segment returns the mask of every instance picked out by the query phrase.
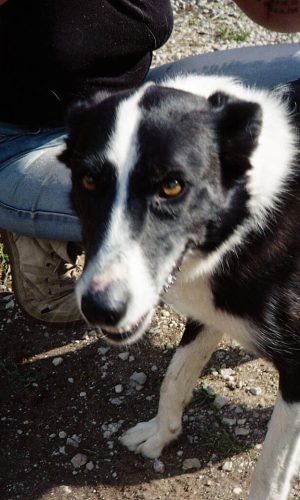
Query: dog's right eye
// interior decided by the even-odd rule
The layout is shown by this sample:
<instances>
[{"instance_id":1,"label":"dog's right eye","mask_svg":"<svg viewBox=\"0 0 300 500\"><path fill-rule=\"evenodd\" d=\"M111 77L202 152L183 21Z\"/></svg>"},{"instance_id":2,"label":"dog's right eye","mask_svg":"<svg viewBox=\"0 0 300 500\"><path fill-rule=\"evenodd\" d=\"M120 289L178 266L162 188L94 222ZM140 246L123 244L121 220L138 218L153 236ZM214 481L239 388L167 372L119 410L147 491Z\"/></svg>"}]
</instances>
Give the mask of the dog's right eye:
<instances>
[{"instance_id":1,"label":"dog's right eye","mask_svg":"<svg viewBox=\"0 0 300 500\"><path fill-rule=\"evenodd\" d=\"M178 196L182 191L183 187L181 182L176 179L170 179L165 181L161 187L161 195L166 198L170 198Z\"/></svg>"},{"instance_id":2,"label":"dog's right eye","mask_svg":"<svg viewBox=\"0 0 300 500\"><path fill-rule=\"evenodd\" d=\"M84 188L85 189L89 191L93 191L96 189L96 185L94 177L91 175L84 175L82 179L82 184Z\"/></svg>"}]
</instances>

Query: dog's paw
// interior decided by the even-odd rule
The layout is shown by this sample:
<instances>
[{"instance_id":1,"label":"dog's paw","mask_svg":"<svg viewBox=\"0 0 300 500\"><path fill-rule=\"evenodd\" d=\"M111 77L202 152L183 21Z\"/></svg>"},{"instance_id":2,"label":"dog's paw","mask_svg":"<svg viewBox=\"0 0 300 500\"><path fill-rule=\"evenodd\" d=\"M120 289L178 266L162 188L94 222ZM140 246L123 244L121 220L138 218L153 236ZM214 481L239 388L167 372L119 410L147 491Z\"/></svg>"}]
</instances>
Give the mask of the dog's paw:
<instances>
[{"instance_id":1,"label":"dog's paw","mask_svg":"<svg viewBox=\"0 0 300 500\"><path fill-rule=\"evenodd\" d=\"M147 422L142 422L133 427L123 434L119 441L130 450L136 453L140 453L147 458L156 458L160 456L163 448L180 434L182 428L180 428L173 432L166 428L158 425L158 419L156 417Z\"/></svg>"}]
</instances>

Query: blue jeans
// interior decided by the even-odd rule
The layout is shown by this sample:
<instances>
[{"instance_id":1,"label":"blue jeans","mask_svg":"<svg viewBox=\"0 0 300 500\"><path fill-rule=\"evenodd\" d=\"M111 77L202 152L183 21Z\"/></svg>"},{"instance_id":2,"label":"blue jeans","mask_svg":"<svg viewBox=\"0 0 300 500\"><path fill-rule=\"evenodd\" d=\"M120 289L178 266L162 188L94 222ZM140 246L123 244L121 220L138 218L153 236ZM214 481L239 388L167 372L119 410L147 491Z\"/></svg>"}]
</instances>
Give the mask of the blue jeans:
<instances>
[{"instance_id":1,"label":"blue jeans","mask_svg":"<svg viewBox=\"0 0 300 500\"><path fill-rule=\"evenodd\" d=\"M26 129L10 124L0 122L0 228L33 237L67 241L79 241L81 237L79 220L73 211L69 200L70 182L70 171L58 161L57 156L64 146L64 140L66 132L63 128L47 129ZM237 49L217 52L192 57L156 68L150 71L147 79L156 81L180 73L222 74L235 76L247 83L270 88L274 86L300 77L300 44L288 44Z\"/></svg>"}]
</instances>

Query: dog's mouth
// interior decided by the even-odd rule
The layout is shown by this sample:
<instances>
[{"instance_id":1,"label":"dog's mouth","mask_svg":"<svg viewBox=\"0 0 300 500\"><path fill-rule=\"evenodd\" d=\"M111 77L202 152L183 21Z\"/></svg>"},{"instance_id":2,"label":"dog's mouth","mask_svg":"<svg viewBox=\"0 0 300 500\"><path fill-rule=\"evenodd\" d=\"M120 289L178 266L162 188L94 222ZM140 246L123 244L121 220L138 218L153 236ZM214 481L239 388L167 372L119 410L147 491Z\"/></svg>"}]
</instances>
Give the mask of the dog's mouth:
<instances>
[{"instance_id":1,"label":"dog's mouth","mask_svg":"<svg viewBox=\"0 0 300 500\"><path fill-rule=\"evenodd\" d=\"M161 296L163 296L175 282L180 271L183 260L189 247L186 246L179 258L175 262L166 280L165 281L161 291L158 295L155 303L152 308L139 319L133 323L126 325L123 327L114 327L100 326L101 332L109 343L116 344L131 344L137 341L144 333L151 320L154 311L159 302Z\"/></svg>"},{"instance_id":2,"label":"dog's mouth","mask_svg":"<svg viewBox=\"0 0 300 500\"><path fill-rule=\"evenodd\" d=\"M129 344L135 342L144 332L148 323L150 316L153 316L151 311L144 315L136 322L132 324L125 326L121 328L113 327L101 327L101 331L106 338L110 343L118 344L123 343Z\"/></svg>"}]
</instances>

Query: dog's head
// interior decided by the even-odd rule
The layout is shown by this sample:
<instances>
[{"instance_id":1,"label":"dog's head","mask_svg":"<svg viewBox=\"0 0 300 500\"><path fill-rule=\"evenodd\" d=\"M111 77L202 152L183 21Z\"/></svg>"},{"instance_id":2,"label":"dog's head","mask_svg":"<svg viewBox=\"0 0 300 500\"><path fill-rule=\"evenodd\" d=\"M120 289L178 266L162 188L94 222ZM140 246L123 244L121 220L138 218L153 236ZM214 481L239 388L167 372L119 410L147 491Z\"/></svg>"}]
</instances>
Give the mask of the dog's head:
<instances>
[{"instance_id":1,"label":"dog's head","mask_svg":"<svg viewBox=\"0 0 300 500\"><path fill-rule=\"evenodd\" d=\"M260 106L254 103L238 100L221 92L215 93L208 99L168 87L153 85L146 85L137 91L96 97L92 102L82 104L72 111L70 119L70 133L62 159L72 171L72 203L80 218L86 257L85 268L77 286L77 296L80 309L89 323L100 327L108 339L113 343L131 342L140 337L148 325L154 308L160 297L171 283L184 256L192 248L199 248L206 253L217 247L244 214L245 206L245 193L243 179L250 164L249 158L258 137L261 119ZM232 210L233 198L241 202L237 209Z\"/></svg>"}]
</instances>

